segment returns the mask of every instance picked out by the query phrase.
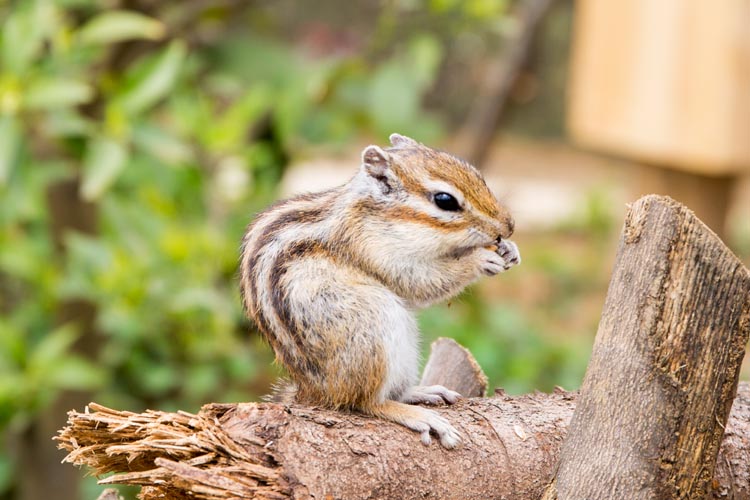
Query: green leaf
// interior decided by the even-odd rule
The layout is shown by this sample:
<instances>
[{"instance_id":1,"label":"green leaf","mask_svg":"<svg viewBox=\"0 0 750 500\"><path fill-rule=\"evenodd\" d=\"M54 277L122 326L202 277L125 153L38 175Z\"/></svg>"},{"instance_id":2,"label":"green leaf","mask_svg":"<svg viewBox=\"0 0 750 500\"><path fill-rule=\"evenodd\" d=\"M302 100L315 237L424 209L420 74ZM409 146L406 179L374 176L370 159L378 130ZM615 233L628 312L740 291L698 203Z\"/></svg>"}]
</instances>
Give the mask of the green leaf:
<instances>
[{"instance_id":1,"label":"green leaf","mask_svg":"<svg viewBox=\"0 0 750 500\"><path fill-rule=\"evenodd\" d=\"M107 381L107 374L105 370L99 367L79 356L72 356L68 356L58 360L49 372L50 383L56 388L78 390L92 390L100 387Z\"/></svg>"},{"instance_id":2,"label":"green leaf","mask_svg":"<svg viewBox=\"0 0 750 500\"><path fill-rule=\"evenodd\" d=\"M124 168L128 158L128 152L124 145L110 138L104 137L98 137L90 141L84 160L83 171L83 181L81 187L81 196L86 200L92 201L99 198L115 181Z\"/></svg>"},{"instance_id":3,"label":"green leaf","mask_svg":"<svg viewBox=\"0 0 750 500\"><path fill-rule=\"evenodd\" d=\"M50 10L43 7L43 2L30 2L15 10L4 23L2 30L2 65L11 73L18 75L24 72L41 51L44 40L44 27L48 24L45 19Z\"/></svg>"},{"instance_id":4,"label":"green leaf","mask_svg":"<svg viewBox=\"0 0 750 500\"><path fill-rule=\"evenodd\" d=\"M507 0L466 0L463 4L463 10L467 15L476 19L493 19L500 16L507 11L508 4Z\"/></svg>"},{"instance_id":5,"label":"green leaf","mask_svg":"<svg viewBox=\"0 0 750 500\"><path fill-rule=\"evenodd\" d=\"M0 115L0 187L6 184L18 157L18 152L21 142L21 129L16 119L11 116L4 116Z\"/></svg>"},{"instance_id":6,"label":"green leaf","mask_svg":"<svg viewBox=\"0 0 750 500\"><path fill-rule=\"evenodd\" d=\"M192 157L192 151L189 145L183 142L167 130L146 124L140 124L134 127L132 136L133 144L137 147L155 156L166 163L172 165L188 162Z\"/></svg>"},{"instance_id":7,"label":"green leaf","mask_svg":"<svg viewBox=\"0 0 750 500\"><path fill-rule=\"evenodd\" d=\"M136 12L120 10L110 10L95 17L83 26L78 33L79 39L83 44L106 44L133 39L144 39L157 40L163 38L166 32L164 24L157 20Z\"/></svg>"},{"instance_id":8,"label":"green leaf","mask_svg":"<svg viewBox=\"0 0 750 500\"><path fill-rule=\"evenodd\" d=\"M26 344L24 341L24 336L20 330L11 325L9 321L4 324L0 324L0 373L7 374L11 369L25 360L26 356Z\"/></svg>"},{"instance_id":9,"label":"green leaf","mask_svg":"<svg viewBox=\"0 0 750 500\"><path fill-rule=\"evenodd\" d=\"M87 84L83 82L71 79L61 78L55 78L53 79L46 79L34 82L30 85L24 96L26 106L31 109L49 109L74 106L85 103L90 101L93 96L93 89Z\"/></svg>"},{"instance_id":10,"label":"green leaf","mask_svg":"<svg viewBox=\"0 0 750 500\"><path fill-rule=\"evenodd\" d=\"M420 96L419 84L412 78L405 78L404 66L395 61L390 61L380 67L373 77L369 97L369 111L376 124L381 132L403 130L405 126L414 120L419 108Z\"/></svg>"},{"instance_id":11,"label":"green leaf","mask_svg":"<svg viewBox=\"0 0 750 500\"><path fill-rule=\"evenodd\" d=\"M92 120L77 113L75 109L71 108L66 108L47 113L44 119L44 128L52 137L67 137L74 136L83 137L92 135L93 130L97 129L100 125Z\"/></svg>"},{"instance_id":12,"label":"green leaf","mask_svg":"<svg viewBox=\"0 0 750 500\"><path fill-rule=\"evenodd\" d=\"M443 52L440 44L434 36L425 35L421 35L414 38L409 44L406 64L410 69L409 73L423 91L433 83L435 79L443 57Z\"/></svg>"},{"instance_id":13,"label":"green leaf","mask_svg":"<svg viewBox=\"0 0 750 500\"><path fill-rule=\"evenodd\" d=\"M60 361L67 353L79 334L72 325L66 324L50 332L38 342L30 354L29 361L30 366L43 368Z\"/></svg>"},{"instance_id":14,"label":"green leaf","mask_svg":"<svg viewBox=\"0 0 750 500\"><path fill-rule=\"evenodd\" d=\"M163 363L155 364L149 363L147 364L140 361L138 369L142 370L142 378L141 382L146 390L153 395L160 395L181 384L182 380L181 376L173 366L168 363Z\"/></svg>"},{"instance_id":15,"label":"green leaf","mask_svg":"<svg viewBox=\"0 0 750 500\"><path fill-rule=\"evenodd\" d=\"M372 77L369 95L369 112L379 132L385 135L397 130L406 133L419 128L421 137L431 129L435 129L436 123L430 121L421 108L422 97L434 80L442 57L442 49L434 37L425 35L414 38L410 43L405 52L380 65Z\"/></svg>"},{"instance_id":16,"label":"green leaf","mask_svg":"<svg viewBox=\"0 0 750 500\"><path fill-rule=\"evenodd\" d=\"M96 272L103 271L112 266L112 255L110 250L107 245L107 241L101 238L97 238L74 232L66 233L64 241L66 249L70 257L70 265L80 264Z\"/></svg>"},{"instance_id":17,"label":"green leaf","mask_svg":"<svg viewBox=\"0 0 750 500\"><path fill-rule=\"evenodd\" d=\"M433 12L442 14L449 11L454 9L459 5L461 0L431 0L429 3L430 8Z\"/></svg>"},{"instance_id":18,"label":"green leaf","mask_svg":"<svg viewBox=\"0 0 750 500\"><path fill-rule=\"evenodd\" d=\"M171 43L158 57L149 70L144 73L131 89L121 96L121 104L124 110L131 114L137 114L152 106L167 95L173 87L187 52L186 45L177 39Z\"/></svg>"}]
</instances>

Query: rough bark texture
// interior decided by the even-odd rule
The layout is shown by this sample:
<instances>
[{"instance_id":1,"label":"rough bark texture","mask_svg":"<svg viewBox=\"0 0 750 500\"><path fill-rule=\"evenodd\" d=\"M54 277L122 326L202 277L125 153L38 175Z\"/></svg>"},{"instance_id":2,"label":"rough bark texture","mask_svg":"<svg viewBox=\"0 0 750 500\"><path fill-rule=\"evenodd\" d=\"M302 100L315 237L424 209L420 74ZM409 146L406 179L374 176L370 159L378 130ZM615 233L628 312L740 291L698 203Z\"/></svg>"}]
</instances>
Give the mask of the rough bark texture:
<instances>
[{"instance_id":1,"label":"rough bark texture","mask_svg":"<svg viewBox=\"0 0 750 500\"><path fill-rule=\"evenodd\" d=\"M425 366L420 384L425 386L434 385L442 385L466 397L480 397L485 395L488 384L488 379L471 353L453 339L441 337L431 344L431 353Z\"/></svg>"},{"instance_id":2,"label":"rough bark texture","mask_svg":"<svg viewBox=\"0 0 750 500\"><path fill-rule=\"evenodd\" d=\"M140 414L111 410L92 404L86 413L69 412L69 424L59 435L60 446L69 452L67 462L88 466L94 474L118 472L101 482L142 485L142 499L220 499L237 498L398 499L425 498L530 500L540 498L554 471L566 427L574 411L576 394L559 391L553 394L539 393L516 397L502 395L492 398L466 400L453 407L438 410L463 432L464 442L460 449L448 451L438 445L422 446L416 434L398 425L363 416L297 406L262 403L205 406L199 414L151 412ZM750 385L742 384L729 421L716 470L713 497L750 500Z\"/></svg>"},{"instance_id":3,"label":"rough bark texture","mask_svg":"<svg viewBox=\"0 0 750 500\"><path fill-rule=\"evenodd\" d=\"M636 202L628 213L608 294L588 370L581 389L581 396L561 454L557 477L546 498L577 499L700 499L710 491L716 458L737 384L739 370L750 331L750 272L690 210L668 198L649 195Z\"/></svg>"}]
</instances>

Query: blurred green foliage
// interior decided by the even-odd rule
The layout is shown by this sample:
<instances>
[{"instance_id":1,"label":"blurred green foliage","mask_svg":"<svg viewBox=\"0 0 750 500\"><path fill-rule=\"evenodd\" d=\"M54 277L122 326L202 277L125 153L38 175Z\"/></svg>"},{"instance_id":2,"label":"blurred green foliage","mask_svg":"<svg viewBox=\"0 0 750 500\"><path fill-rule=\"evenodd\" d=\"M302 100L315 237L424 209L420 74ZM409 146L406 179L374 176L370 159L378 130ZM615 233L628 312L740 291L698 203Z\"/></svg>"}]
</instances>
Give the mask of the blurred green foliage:
<instances>
[{"instance_id":1,"label":"blurred green foliage","mask_svg":"<svg viewBox=\"0 0 750 500\"><path fill-rule=\"evenodd\" d=\"M434 142L444 130L441 117L422 105L447 54L449 37L460 35L499 37L506 5L502 0L394 2L379 10L375 22L367 21L366 43L316 52L316 36L291 44L281 15L264 5L247 2L129 2L123 3L86 0L22 0L0 3L0 375L0 429L20 434L65 390L87 391L101 403L136 410L148 407L194 410L207 401L247 400L259 396L274 377L270 352L250 331L240 307L235 278L239 240L253 213L272 201L286 164L315 145L347 145L363 134L382 138L394 130ZM477 330L524 321L508 309L486 313L478 302L467 302L468 320ZM461 320L443 321L444 310L424 316L432 331L464 338ZM0 456L0 496L7 496L15 479L13 462L5 455ZM82 304L95 312L92 325L80 312ZM521 368L506 374L536 380Z\"/></svg>"},{"instance_id":2,"label":"blurred green foliage","mask_svg":"<svg viewBox=\"0 0 750 500\"><path fill-rule=\"evenodd\" d=\"M146 408L197 410L203 402L251 400L266 392L279 371L241 310L235 277L240 239L253 214L278 197L277 186L288 164L320 148L346 148L364 136L382 140L394 130L431 143L444 135L447 120L472 100L466 84L450 86L487 53L496 54L506 34L516 28L506 16L510 0L392 0L385 2L216 1L94 0L19 0L0 2L0 428L3 448L10 434L21 435L66 391L84 391L101 404L137 411ZM545 235L518 234L525 265L495 280L487 280L447 305L433 307L421 315L425 355L431 339L452 336L472 351L494 385L513 393L579 386L614 255L611 235L617 230L606 193L594 191L571 220ZM562 131L562 101L558 87L542 93L535 106L548 112L507 116L520 131L551 135ZM564 64L551 65L550 60L563 58L570 15L569 9L553 19L540 55L546 80L565 81ZM0 498L12 498L19 473L9 454L0 452ZM741 252L750 254L750 236L743 225ZM89 482L85 499L97 494Z\"/></svg>"}]
</instances>

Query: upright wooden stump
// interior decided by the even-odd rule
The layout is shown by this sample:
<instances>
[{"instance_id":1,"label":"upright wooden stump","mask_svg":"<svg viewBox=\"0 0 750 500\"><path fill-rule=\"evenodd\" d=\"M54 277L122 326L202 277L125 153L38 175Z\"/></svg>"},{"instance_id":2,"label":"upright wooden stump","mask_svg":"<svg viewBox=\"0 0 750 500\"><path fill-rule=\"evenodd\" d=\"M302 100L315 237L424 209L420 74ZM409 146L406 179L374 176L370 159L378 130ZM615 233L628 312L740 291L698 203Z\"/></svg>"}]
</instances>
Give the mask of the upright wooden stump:
<instances>
[{"instance_id":1,"label":"upright wooden stump","mask_svg":"<svg viewBox=\"0 0 750 500\"><path fill-rule=\"evenodd\" d=\"M544 498L572 500L623 499L703 499L708 493L724 428L737 387L740 366L750 331L750 275L745 267L690 210L668 198L650 195L635 202L628 213L609 290L591 359L567 438L563 445L556 478Z\"/></svg>"}]
</instances>

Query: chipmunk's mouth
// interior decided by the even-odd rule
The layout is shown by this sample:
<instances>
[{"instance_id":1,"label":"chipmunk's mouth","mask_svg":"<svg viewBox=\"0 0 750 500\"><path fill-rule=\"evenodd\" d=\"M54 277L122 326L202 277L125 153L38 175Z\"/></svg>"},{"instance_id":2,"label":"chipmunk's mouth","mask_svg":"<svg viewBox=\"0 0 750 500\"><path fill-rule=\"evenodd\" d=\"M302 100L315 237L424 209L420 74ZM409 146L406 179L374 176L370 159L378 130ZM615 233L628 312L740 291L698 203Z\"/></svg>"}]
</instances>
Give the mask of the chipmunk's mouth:
<instances>
[{"instance_id":1,"label":"chipmunk's mouth","mask_svg":"<svg viewBox=\"0 0 750 500\"><path fill-rule=\"evenodd\" d=\"M493 240L486 240L481 243L459 246L446 253L446 258L453 259L457 260L470 254L476 250L480 248L486 248L491 249L494 245L495 251L497 248L497 242Z\"/></svg>"},{"instance_id":2,"label":"chipmunk's mouth","mask_svg":"<svg viewBox=\"0 0 750 500\"><path fill-rule=\"evenodd\" d=\"M469 254L480 246L474 245L469 246L464 246L458 247L452 250L446 254L446 258L453 259L457 260Z\"/></svg>"},{"instance_id":3,"label":"chipmunk's mouth","mask_svg":"<svg viewBox=\"0 0 750 500\"><path fill-rule=\"evenodd\" d=\"M464 244L456 247L445 253L445 257L451 259L459 259L471 253L480 248L487 248L498 245L499 239L493 239L482 232L474 228L470 228L469 236L466 239Z\"/></svg>"}]
</instances>

